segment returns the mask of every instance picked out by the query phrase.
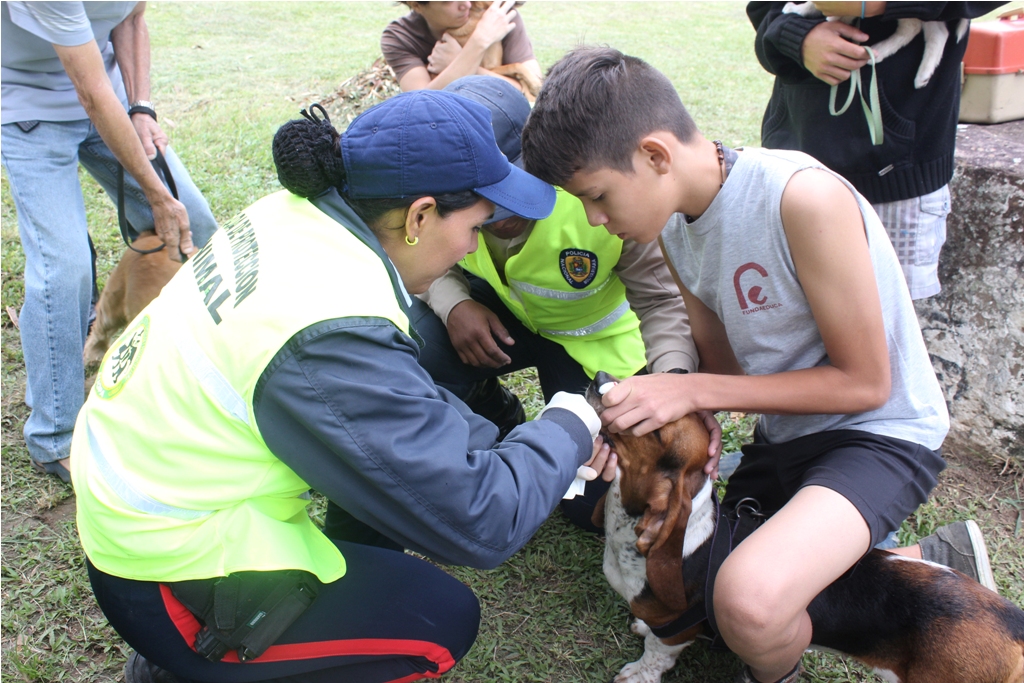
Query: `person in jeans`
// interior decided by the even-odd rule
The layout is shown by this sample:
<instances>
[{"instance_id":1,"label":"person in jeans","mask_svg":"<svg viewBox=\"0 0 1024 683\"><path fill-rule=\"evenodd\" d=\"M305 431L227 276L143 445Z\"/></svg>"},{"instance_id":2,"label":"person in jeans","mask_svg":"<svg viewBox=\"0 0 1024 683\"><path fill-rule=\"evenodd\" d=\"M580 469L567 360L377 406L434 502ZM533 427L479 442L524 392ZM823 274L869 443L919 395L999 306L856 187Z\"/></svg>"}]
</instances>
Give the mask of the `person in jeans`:
<instances>
[{"instance_id":1,"label":"person in jeans","mask_svg":"<svg viewBox=\"0 0 1024 683\"><path fill-rule=\"evenodd\" d=\"M204 244L218 227L204 198L169 145L151 101L149 39L142 2L2 2L2 159L16 208L24 259L25 300L18 319L27 374L26 402L32 410L23 431L33 467L70 482L68 459L74 423L84 398L83 350L95 295L94 263L78 169L79 163L116 199L119 167L125 167L125 215L137 231L155 230L164 242L168 258L180 259ZM178 189L180 201L173 197L149 161L161 150Z\"/></svg>"}]
</instances>

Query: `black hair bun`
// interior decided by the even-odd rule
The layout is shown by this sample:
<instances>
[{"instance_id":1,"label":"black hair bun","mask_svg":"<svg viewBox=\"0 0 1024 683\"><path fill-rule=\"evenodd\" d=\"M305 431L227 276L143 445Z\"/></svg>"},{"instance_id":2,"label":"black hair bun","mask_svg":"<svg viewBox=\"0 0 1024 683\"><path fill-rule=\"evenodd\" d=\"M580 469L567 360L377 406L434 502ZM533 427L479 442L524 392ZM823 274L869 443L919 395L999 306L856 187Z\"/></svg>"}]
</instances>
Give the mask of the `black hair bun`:
<instances>
[{"instance_id":1,"label":"black hair bun","mask_svg":"<svg viewBox=\"0 0 1024 683\"><path fill-rule=\"evenodd\" d=\"M279 181L284 188L297 195L307 198L315 197L333 186L340 187L344 181L344 166L338 143L340 136L319 104L313 104L310 109L319 109L323 116L322 120L304 110L300 113L306 118L289 121L280 127L274 137L272 151Z\"/></svg>"}]
</instances>

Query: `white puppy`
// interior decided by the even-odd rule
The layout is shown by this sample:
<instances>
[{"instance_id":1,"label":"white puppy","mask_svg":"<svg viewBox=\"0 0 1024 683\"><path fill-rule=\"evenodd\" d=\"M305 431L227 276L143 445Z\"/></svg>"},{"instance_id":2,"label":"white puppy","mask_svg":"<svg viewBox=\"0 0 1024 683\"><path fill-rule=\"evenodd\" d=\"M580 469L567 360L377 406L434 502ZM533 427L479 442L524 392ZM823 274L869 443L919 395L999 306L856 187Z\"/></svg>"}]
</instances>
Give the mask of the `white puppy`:
<instances>
[{"instance_id":1,"label":"white puppy","mask_svg":"<svg viewBox=\"0 0 1024 683\"><path fill-rule=\"evenodd\" d=\"M925 48L921 63L914 81L915 89L923 88L930 80L941 59L949 33L945 21L925 21L914 18L900 18L897 23L897 29L891 36L869 47L875 54L875 62L879 63L906 45L920 33L924 31ZM823 15L812 2L788 2L783 9L783 13L795 13L809 18ZM968 19L960 19L956 33L958 44L966 33L969 23ZM856 17L828 17L828 21L841 20L849 25Z\"/></svg>"}]
</instances>

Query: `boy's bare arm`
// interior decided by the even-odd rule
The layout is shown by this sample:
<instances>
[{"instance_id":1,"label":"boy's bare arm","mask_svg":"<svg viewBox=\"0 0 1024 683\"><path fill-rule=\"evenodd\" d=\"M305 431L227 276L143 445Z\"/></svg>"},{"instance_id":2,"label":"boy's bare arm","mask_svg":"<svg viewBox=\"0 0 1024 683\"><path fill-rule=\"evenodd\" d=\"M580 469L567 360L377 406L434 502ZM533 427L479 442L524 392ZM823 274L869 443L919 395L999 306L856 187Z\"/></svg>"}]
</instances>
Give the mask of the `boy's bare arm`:
<instances>
[{"instance_id":1,"label":"boy's bare arm","mask_svg":"<svg viewBox=\"0 0 1024 683\"><path fill-rule=\"evenodd\" d=\"M702 373L690 375L656 375L626 379L606 394L602 418L612 431L628 431L639 436L698 409L731 410L777 414L854 414L878 408L888 399L891 380L882 314L862 217L852 192L832 175L820 170L805 170L793 176L782 197L782 218L799 279L807 297L830 360L829 365L769 375L743 376ZM716 316L684 292L694 337L702 361L720 345L714 334Z\"/></svg>"},{"instance_id":2,"label":"boy's bare arm","mask_svg":"<svg viewBox=\"0 0 1024 683\"><path fill-rule=\"evenodd\" d=\"M852 413L869 410L884 404L889 397L891 377L887 345L880 300L870 256L863 218L852 191L833 175L823 170L809 169L794 175L783 194L781 205L782 218L798 278L810 306L830 360L829 390L842 392L844 399L829 402L839 410L814 411Z\"/></svg>"}]
</instances>

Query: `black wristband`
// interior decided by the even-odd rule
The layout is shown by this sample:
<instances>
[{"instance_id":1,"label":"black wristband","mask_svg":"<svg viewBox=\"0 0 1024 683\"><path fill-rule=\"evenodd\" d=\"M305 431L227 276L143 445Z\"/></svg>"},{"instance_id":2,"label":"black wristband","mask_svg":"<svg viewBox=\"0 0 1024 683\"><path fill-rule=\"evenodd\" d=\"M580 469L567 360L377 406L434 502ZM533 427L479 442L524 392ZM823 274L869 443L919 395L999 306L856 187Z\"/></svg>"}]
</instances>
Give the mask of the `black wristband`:
<instances>
[{"instance_id":1,"label":"black wristband","mask_svg":"<svg viewBox=\"0 0 1024 683\"><path fill-rule=\"evenodd\" d=\"M154 109L145 106L139 105L134 105L128 109L128 113L129 117L137 113L141 113L145 114L149 116L155 121L157 121L157 115Z\"/></svg>"}]
</instances>

